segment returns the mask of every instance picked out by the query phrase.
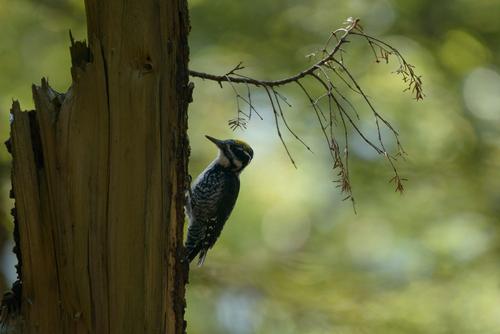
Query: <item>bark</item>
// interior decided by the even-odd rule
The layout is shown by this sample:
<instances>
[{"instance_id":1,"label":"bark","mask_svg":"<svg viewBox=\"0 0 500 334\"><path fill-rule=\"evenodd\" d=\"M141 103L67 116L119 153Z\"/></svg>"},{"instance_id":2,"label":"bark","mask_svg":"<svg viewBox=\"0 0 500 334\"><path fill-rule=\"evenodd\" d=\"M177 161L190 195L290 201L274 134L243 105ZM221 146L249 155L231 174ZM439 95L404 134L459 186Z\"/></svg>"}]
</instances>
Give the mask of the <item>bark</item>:
<instances>
[{"instance_id":1,"label":"bark","mask_svg":"<svg viewBox=\"0 0 500 334\"><path fill-rule=\"evenodd\" d=\"M71 40L72 73L73 83L66 94L57 94L44 79L40 86L32 86L36 110L24 113L17 102L12 107L11 149L13 160L13 184L20 244L22 295L19 333L184 333L184 312L185 267L179 262L183 255L182 240L184 188L186 183L188 150L187 135L187 106L190 99L187 64L188 60L187 36L189 27L186 0L86 0L89 45Z\"/></svg>"}]
</instances>

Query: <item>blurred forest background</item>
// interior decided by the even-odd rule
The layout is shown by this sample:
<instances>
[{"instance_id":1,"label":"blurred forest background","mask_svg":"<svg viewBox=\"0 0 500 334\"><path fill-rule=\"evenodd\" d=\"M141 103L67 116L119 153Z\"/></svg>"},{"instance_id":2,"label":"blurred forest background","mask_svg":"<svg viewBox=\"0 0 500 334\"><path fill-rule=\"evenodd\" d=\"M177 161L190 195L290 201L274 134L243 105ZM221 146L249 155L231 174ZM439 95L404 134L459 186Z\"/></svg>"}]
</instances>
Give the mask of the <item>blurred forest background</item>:
<instances>
[{"instance_id":1,"label":"blurred forest background","mask_svg":"<svg viewBox=\"0 0 500 334\"><path fill-rule=\"evenodd\" d=\"M500 0L308 0L240 1L228 0L191 0L190 68L221 75L243 60L245 67L244 74L263 79L275 79L290 75L311 64L304 56L321 47L331 31L341 26L347 16L359 17L366 32L391 42L423 76L426 99L415 102L394 73L398 63L376 64L366 44L359 40L346 46L346 61L380 112L394 125L409 156L398 164L402 176L407 177L405 194L399 195L388 182L392 174L386 162L352 133L351 178L358 214L336 189L328 152L308 102L295 87L282 90L294 106L286 111L293 128L313 147L314 155L285 135L299 169L292 167L274 130L273 117L263 91L254 90L254 101L264 120L253 117L246 131L232 132L226 122L237 114L234 93L227 84L223 90L216 83L195 79L194 101L189 110L191 153L190 170L194 178L214 157L217 149L202 136L206 133L218 138L238 137L254 147L255 159L241 177L242 185L239 201L219 241L202 268L192 267L187 294L188 333L386 333L500 333ZM12 99L19 99L24 109L33 108L30 85L46 75L55 89L65 91L70 83L69 28L77 39L86 38L83 0L0 0L0 129L2 142L8 138L9 110ZM3 145L0 150L0 259L3 289L15 279L13 265L9 192L10 158ZM372 136L376 134L375 125L363 110L360 126Z\"/></svg>"}]
</instances>

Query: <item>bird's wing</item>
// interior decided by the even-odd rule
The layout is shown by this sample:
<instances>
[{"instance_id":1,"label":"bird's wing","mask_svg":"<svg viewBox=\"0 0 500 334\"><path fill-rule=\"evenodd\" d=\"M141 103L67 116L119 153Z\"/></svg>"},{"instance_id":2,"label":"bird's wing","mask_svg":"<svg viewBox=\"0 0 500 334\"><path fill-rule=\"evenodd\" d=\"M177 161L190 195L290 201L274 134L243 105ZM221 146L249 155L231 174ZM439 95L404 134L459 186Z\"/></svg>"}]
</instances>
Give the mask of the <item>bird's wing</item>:
<instances>
[{"instance_id":1,"label":"bird's wing","mask_svg":"<svg viewBox=\"0 0 500 334\"><path fill-rule=\"evenodd\" d=\"M235 205L238 196L239 190L239 180L236 176L232 178L224 183L222 194L219 201L217 203L215 210L215 214L206 222L207 226L207 233L206 238L209 243L209 248L211 248L221 233L225 223L229 217Z\"/></svg>"},{"instance_id":2,"label":"bird's wing","mask_svg":"<svg viewBox=\"0 0 500 334\"><path fill-rule=\"evenodd\" d=\"M212 247L220 235L223 227L231 212L234 207L239 191L239 179L235 177L229 179L210 190L210 195L215 197L213 198L205 196L197 196L193 194L201 194L209 185L201 183L196 185L200 189L194 189L190 204L192 211L192 219L189 224L186 245L188 253L188 260L192 261L197 254L200 253L199 266L203 263L207 250Z\"/></svg>"}]
</instances>

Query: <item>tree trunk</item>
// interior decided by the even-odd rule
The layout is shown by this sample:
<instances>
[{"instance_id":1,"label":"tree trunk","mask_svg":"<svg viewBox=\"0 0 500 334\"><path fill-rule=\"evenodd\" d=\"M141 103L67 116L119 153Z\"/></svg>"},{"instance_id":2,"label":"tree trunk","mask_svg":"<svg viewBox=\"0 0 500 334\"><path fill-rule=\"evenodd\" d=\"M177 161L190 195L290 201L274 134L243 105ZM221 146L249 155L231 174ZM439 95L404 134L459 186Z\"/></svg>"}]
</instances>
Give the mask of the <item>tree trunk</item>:
<instances>
[{"instance_id":1,"label":"tree trunk","mask_svg":"<svg viewBox=\"0 0 500 334\"><path fill-rule=\"evenodd\" d=\"M43 79L41 86L32 86L36 111L23 112L15 101L12 110L11 149L13 157L13 187L18 223L22 289L20 333L183 333L185 267L181 264L184 190L186 182L188 149L187 136L187 107L190 96L188 81L188 16L186 0L86 0L89 46L72 40L71 50L73 84L66 94L57 94Z\"/></svg>"}]
</instances>

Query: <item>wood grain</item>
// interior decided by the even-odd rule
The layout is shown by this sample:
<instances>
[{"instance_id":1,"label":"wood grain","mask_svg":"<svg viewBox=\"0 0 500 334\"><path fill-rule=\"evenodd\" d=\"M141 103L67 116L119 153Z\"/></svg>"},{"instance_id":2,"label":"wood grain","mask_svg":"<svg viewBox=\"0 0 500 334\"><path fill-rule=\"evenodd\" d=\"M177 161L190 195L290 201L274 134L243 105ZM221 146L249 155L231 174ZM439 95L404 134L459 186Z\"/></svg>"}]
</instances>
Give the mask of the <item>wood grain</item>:
<instances>
[{"instance_id":1,"label":"wood grain","mask_svg":"<svg viewBox=\"0 0 500 334\"><path fill-rule=\"evenodd\" d=\"M22 333L181 333L185 332L184 313L184 288L186 277L181 263L184 189L186 180L188 151L187 130L187 106L189 101L187 36L189 28L186 0L156 1L86 0L89 45L73 41L71 47L73 84L66 94L55 93L45 80L33 89L36 111L24 112L14 103L12 128L13 182L19 225L22 260L23 299L22 304Z\"/></svg>"}]
</instances>

